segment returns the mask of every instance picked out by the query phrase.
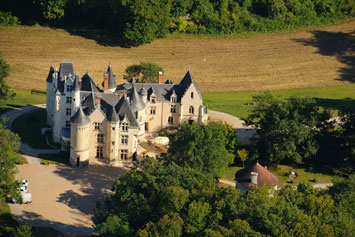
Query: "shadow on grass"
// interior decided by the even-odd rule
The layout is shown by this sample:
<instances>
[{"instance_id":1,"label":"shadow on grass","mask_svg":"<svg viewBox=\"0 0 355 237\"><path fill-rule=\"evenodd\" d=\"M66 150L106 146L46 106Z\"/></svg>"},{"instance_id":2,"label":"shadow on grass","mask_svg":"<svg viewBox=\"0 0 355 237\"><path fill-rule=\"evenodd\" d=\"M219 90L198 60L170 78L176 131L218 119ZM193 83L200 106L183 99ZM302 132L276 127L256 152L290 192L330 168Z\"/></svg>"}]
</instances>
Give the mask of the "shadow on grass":
<instances>
[{"instance_id":1,"label":"shadow on grass","mask_svg":"<svg viewBox=\"0 0 355 237\"><path fill-rule=\"evenodd\" d=\"M14 120L12 125L13 131L19 135L21 139L21 142L24 142L33 148L38 149L51 149L51 147L47 145L45 136L41 134L41 128L48 127L46 124L46 119L47 115L45 109L37 109L39 110L32 111L24 114L18 117Z\"/></svg>"},{"instance_id":2,"label":"shadow on grass","mask_svg":"<svg viewBox=\"0 0 355 237\"><path fill-rule=\"evenodd\" d=\"M70 165L69 158L69 154L70 153L61 151L62 152L52 154L42 153L39 154L39 156L42 160L42 163L45 164L58 164L56 163Z\"/></svg>"},{"instance_id":3,"label":"shadow on grass","mask_svg":"<svg viewBox=\"0 0 355 237\"><path fill-rule=\"evenodd\" d=\"M61 193L57 199L58 202L63 203L73 209L76 209L85 215L89 214L93 214L93 210L95 207L97 201L101 202L102 201L111 194L111 188L114 183L116 178L120 177L125 171L121 168L109 166L97 165L91 165L87 167L81 168L74 168L70 166L64 166L62 165L54 172L58 175L70 181L74 185L81 185L80 194L72 190L68 190L63 193Z\"/></svg>"},{"instance_id":4,"label":"shadow on grass","mask_svg":"<svg viewBox=\"0 0 355 237\"><path fill-rule=\"evenodd\" d=\"M316 104L324 108L335 110L340 110L345 108L349 108L355 110L355 100L351 98L337 99L332 99L318 98L314 98Z\"/></svg>"},{"instance_id":5,"label":"shadow on grass","mask_svg":"<svg viewBox=\"0 0 355 237\"><path fill-rule=\"evenodd\" d=\"M355 82L355 31L349 33L339 32L333 32L317 30L318 31L311 31L314 37L305 39L294 39L295 41L303 44L306 46L312 46L318 48L318 53L327 56L335 56L339 62L343 63L345 66L339 69L340 74L340 78L334 78L337 80Z\"/></svg>"},{"instance_id":6,"label":"shadow on grass","mask_svg":"<svg viewBox=\"0 0 355 237\"><path fill-rule=\"evenodd\" d=\"M65 28L66 32L67 31L72 35L80 36L87 39L94 40L98 44L104 46L109 46L113 47L117 46L125 48L128 48L132 46L129 43L119 32L104 30L83 29L81 28Z\"/></svg>"}]
</instances>

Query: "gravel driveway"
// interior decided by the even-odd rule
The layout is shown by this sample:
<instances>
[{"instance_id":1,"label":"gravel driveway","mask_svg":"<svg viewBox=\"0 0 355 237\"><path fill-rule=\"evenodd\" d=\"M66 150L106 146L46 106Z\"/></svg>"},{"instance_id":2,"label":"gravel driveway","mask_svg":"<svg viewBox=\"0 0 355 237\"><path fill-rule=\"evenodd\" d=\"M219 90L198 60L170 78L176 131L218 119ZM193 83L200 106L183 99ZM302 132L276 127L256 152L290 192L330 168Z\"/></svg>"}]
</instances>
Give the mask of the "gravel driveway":
<instances>
[{"instance_id":1,"label":"gravel driveway","mask_svg":"<svg viewBox=\"0 0 355 237\"><path fill-rule=\"evenodd\" d=\"M67 236L87 235L91 235L93 231L93 211L96 201L101 201L111 192L110 189L116 178L123 174L124 170L120 168L101 165L91 165L88 167L78 169L65 165L48 165L27 164L18 166L19 172L16 178L27 178L30 184L28 191L32 194L33 200L31 204L10 204L11 211L14 218L22 223L38 226L46 226L51 227L60 231Z\"/></svg>"}]
</instances>

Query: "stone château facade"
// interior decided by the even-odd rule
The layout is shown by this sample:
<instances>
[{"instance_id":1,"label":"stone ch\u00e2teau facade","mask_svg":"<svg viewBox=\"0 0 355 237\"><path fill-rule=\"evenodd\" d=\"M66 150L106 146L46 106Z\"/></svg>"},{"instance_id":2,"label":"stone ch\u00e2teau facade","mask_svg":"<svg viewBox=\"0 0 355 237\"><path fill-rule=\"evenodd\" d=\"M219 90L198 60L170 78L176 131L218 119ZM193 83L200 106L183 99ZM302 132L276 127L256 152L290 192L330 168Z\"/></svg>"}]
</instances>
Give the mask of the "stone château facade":
<instances>
[{"instance_id":1,"label":"stone ch\u00e2teau facade","mask_svg":"<svg viewBox=\"0 0 355 237\"><path fill-rule=\"evenodd\" d=\"M161 72L159 76L159 83L136 83L134 79L126 83L117 86L110 64L104 75L104 80L102 84L103 90L98 87L88 72L81 78L74 72L73 62L61 62L59 70L51 66L47 80L47 122L52 128L53 141L62 144L62 149L70 151L70 162L73 166L82 167L93 161L102 161L110 164L130 162L136 157L139 138L147 132L154 132L164 128L177 128L184 122L207 123L207 107L203 106L202 97L190 71L188 71L179 84L174 84L169 80L163 83Z\"/></svg>"}]
</instances>

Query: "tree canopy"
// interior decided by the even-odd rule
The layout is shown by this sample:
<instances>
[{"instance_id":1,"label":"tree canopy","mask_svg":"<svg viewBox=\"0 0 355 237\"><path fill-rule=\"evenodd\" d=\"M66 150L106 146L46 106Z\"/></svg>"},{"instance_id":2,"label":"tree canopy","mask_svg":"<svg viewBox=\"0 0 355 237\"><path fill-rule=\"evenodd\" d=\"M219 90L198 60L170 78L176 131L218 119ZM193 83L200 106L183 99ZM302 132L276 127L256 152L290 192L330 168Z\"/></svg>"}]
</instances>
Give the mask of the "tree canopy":
<instances>
[{"instance_id":1,"label":"tree canopy","mask_svg":"<svg viewBox=\"0 0 355 237\"><path fill-rule=\"evenodd\" d=\"M12 92L7 84L5 80L5 78L9 75L10 67L1 57L1 54L0 56L0 107L2 107L5 101L15 96L15 93Z\"/></svg>"},{"instance_id":2,"label":"tree canopy","mask_svg":"<svg viewBox=\"0 0 355 237\"><path fill-rule=\"evenodd\" d=\"M159 72L164 72L164 71L161 67L156 64L148 62L141 62L140 64L136 64L129 66L125 69L125 75L123 75L124 79L129 80L133 78L135 79L137 83L157 83L158 81L158 76Z\"/></svg>"}]
</instances>

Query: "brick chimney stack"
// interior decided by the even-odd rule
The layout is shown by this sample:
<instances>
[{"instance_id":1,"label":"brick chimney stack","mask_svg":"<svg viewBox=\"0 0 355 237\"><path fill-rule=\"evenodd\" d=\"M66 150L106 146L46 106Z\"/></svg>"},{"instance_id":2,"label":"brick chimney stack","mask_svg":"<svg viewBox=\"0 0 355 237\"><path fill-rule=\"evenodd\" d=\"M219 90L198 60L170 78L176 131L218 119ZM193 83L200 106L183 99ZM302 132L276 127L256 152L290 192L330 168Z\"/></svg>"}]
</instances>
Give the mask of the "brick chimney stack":
<instances>
[{"instance_id":1,"label":"brick chimney stack","mask_svg":"<svg viewBox=\"0 0 355 237\"><path fill-rule=\"evenodd\" d=\"M163 80L163 72L161 71L159 71L158 78L158 82L159 84L163 84L164 83Z\"/></svg>"},{"instance_id":2,"label":"brick chimney stack","mask_svg":"<svg viewBox=\"0 0 355 237\"><path fill-rule=\"evenodd\" d=\"M106 72L104 75L104 91L107 91L108 89L108 81L109 77L108 79L109 76Z\"/></svg>"},{"instance_id":3,"label":"brick chimney stack","mask_svg":"<svg viewBox=\"0 0 355 237\"><path fill-rule=\"evenodd\" d=\"M100 101L101 99L99 95L98 94L95 98L95 103L96 105L100 105Z\"/></svg>"}]
</instances>

